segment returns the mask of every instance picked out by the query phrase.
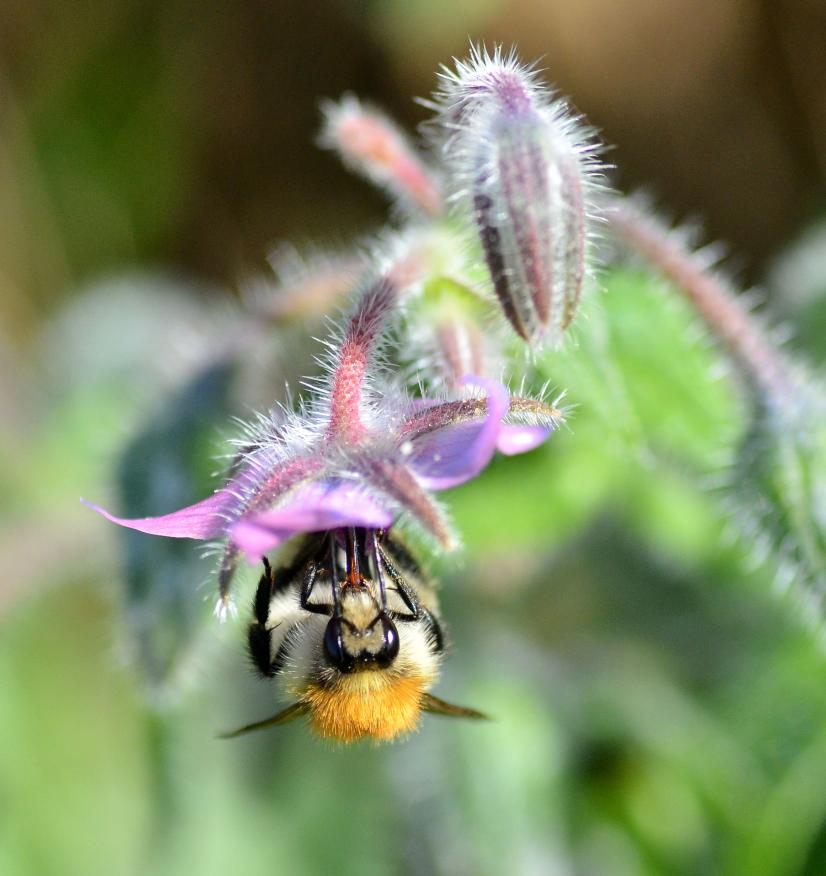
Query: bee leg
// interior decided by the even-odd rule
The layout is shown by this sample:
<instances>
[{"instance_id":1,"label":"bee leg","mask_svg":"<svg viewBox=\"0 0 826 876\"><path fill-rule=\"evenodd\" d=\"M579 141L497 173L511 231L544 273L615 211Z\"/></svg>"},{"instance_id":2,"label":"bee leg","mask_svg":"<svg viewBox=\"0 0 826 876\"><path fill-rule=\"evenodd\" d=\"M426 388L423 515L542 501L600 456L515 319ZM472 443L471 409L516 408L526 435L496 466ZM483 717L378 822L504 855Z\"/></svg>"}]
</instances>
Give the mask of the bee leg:
<instances>
[{"instance_id":1,"label":"bee leg","mask_svg":"<svg viewBox=\"0 0 826 876\"><path fill-rule=\"evenodd\" d=\"M262 626L266 625L269 615L269 610L275 584L275 577L271 566L267 558L263 557L262 559L264 571L259 581L253 604L253 614L256 622Z\"/></svg>"},{"instance_id":2,"label":"bee leg","mask_svg":"<svg viewBox=\"0 0 826 876\"><path fill-rule=\"evenodd\" d=\"M389 612L390 617L395 621L412 622L422 620L430 630L431 638L431 645L435 653L443 653L445 646L445 637L441 624L435 615L429 610L421 606L414 591L407 583L405 579L390 559L385 551L378 545L377 550L377 563L384 566L393 581L394 588L410 613L405 614L400 612ZM411 557L410 563L415 569L415 565Z\"/></svg>"},{"instance_id":3,"label":"bee leg","mask_svg":"<svg viewBox=\"0 0 826 876\"><path fill-rule=\"evenodd\" d=\"M310 612L330 616L333 612L333 608L329 604L313 603L309 601L318 578L319 566L317 562L312 561L306 567L302 584L300 596L300 605L303 610Z\"/></svg>"},{"instance_id":4,"label":"bee leg","mask_svg":"<svg viewBox=\"0 0 826 876\"><path fill-rule=\"evenodd\" d=\"M417 621L422 615L423 611L413 590L409 586L402 575L384 551L378 549L381 562L385 567L394 585L393 589L398 593L410 613L405 615L398 612L393 612L394 619L409 621Z\"/></svg>"},{"instance_id":5,"label":"bee leg","mask_svg":"<svg viewBox=\"0 0 826 876\"><path fill-rule=\"evenodd\" d=\"M384 551L379 550L379 554L383 563L394 583L394 588L408 609L410 613L391 612L390 615L394 620L406 622L414 622L423 619L431 631L433 650L437 653L441 653L445 647L445 639L443 630L439 621L433 613L420 605L415 593L389 559Z\"/></svg>"},{"instance_id":6,"label":"bee leg","mask_svg":"<svg viewBox=\"0 0 826 876\"><path fill-rule=\"evenodd\" d=\"M415 594L400 575L395 581L395 587L405 605L409 609L410 615L404 619L412 620L418 620L421 616L423 611L417 599Z\"/></svg>"},{"instance_id":7,"label":"bee leg","mask_svg":"<svg viewBox=\"0 0 826 876\"><path fill-rule=\"evenodd\" d=\"M216 614L223 619L227 614L234 614L235 612L230 593L232 582L240 560L240 553L237 547L230 541L224 551L218 571L219 601L216 607Z\"/></svg>"},{"instance_id":8,"label":"bee leg","mask_svg":"<svg viewBox=\"0 0 826 876\"><path fill-rule=\"evenodd\" d=\"M248 650L251 661L260 674L265 677L272 677L276 671L271 653L271 633L267 626L270 603L272 596L274 584L274 578L272 569L266 557L263 558L264 570L259 582L253 604L253 620L248 629Z\"/></svg>"},{"instance_id":9,"label":"bee leg","mask_svg":"<svg viewBox=\"0 0 826 876\"><path fill-rule=\"evenodd\" d=\"M420 616L429 628L432 638L432 646L435 653L442 653L445 648L445 636L441 625L438 619L429 610L422 608Z\"/></svg>"},{"instance_id":10,"label":"bee leg","mask_svg":"<svg viewBox=\"0 0 826 876\"><path fill-rule=\"evenodd\" d=\"M433 640L433 646L436 653L443 652L445 644L444 634L440 623L433 613L419 604L414 593L404 580L400 578L395 582L396 589L405 605L409 610L410 614L404 614L397 612L392 612L392 617L396 620L407 622L423 620L430 629Z\"/></svg>"},{"instance_id":11,"label":"bee leg","mask_svg":"<svg viewBox=\"0 0 826 876\"><path fill-rule=\"evenodd\" d=\"M389 552L392 556L396 565L400 568L400 570L414 576L421 576L421 570L419 565L407 548L400 542L393 538L388 538L386 544Z\"/></svg>"}]
</instances>

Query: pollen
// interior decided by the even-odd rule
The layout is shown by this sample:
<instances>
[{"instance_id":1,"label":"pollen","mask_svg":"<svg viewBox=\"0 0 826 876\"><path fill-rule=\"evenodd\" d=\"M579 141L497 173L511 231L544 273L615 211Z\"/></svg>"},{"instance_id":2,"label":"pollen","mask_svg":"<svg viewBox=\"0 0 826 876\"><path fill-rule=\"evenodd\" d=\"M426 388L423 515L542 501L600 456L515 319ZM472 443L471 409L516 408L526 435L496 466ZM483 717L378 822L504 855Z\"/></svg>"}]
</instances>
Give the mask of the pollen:
<instances>
[{"instance_id":1,"label":"pollen","mask_svg":"<svg viewBox=\"0 0 826 876\"><path fill-rule=\"evenodd\" d=\"M311 685L303 695L303 701L309 704L311 727L320 736L345 742L366 738L389 740L414 730L418 724L427 681L421 676L388 676L372 672L361 672L341 679L335 687Z\"/></svg>"}]
</instances>

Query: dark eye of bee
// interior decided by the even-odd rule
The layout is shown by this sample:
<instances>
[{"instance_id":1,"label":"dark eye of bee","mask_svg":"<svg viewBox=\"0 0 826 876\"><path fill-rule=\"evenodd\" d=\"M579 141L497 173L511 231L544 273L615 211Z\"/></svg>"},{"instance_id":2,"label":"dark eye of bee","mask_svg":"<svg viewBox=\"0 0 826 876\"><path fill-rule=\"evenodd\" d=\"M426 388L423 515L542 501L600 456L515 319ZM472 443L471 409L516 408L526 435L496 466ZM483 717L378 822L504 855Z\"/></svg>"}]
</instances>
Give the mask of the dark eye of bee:
<instances>
[{"instance_id":1,"label":"dark eye of bee","mask_svg":"<svg viewBox=\"0 0 826 876\"><path fill-rule=\"evenodd\" d=\"M355 667L354 657L345 648L342 637L342 624L339 618L333 617L327 624L324 637L324 653L331 664L342 672L347 673L352 672Z\"/></svg>"},{"instance_id":2,"label":"dark eye of bee","mask_svg":"<svg viewBox=\"0 0 826 876\"><path fill-rule=\"evenodd\" d=\"M380 620L382 632L382 646L376 655L376 662L380 667L384 668L390 665L398 655L399 651L399 639L398 632L395 625L383 611L380 615Z\"/></svg>"}]
</instances>

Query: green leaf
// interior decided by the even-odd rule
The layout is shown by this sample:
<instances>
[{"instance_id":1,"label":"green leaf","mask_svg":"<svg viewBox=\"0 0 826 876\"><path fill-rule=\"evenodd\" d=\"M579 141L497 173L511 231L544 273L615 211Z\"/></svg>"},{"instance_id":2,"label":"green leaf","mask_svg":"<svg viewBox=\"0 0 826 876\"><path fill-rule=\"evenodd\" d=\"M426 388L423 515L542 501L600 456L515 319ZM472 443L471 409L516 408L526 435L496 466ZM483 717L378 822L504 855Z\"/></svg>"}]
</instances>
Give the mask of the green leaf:
<instances>
[{"instance_id":1,"label":"green leaf","mask_svg":"<svg viewBox=\"0 0 826 876\"><path fill-rule=\"evenodd\" d=\"M791 585L817 619L823 616L823 602L826 597L826 397L822 387L811 379L797 385L796 398L789 398L780 403L767 401L756 410L752 425L742 444L731 482L731 490L738 516L762 554L769 554L777 566L781 584Z\"/></svg>"}]
</instances>

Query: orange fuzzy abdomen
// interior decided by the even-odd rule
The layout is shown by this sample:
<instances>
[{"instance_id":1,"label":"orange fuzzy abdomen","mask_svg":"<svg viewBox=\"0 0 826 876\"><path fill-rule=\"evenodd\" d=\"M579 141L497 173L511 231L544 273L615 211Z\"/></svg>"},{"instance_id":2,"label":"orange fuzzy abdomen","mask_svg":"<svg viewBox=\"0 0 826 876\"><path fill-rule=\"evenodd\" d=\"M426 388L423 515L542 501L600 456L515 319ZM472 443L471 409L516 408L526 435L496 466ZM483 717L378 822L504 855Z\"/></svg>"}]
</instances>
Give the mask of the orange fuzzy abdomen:
<instances>
[{"instance_id":1,"label":"orange fuzzy abdomen","mask_svg":"<svg viewBox=\"0 0 826 876\"><path fill-rule=\"evenodd\" d=\"M367 737L379 740L388 740L415 729L419 721L427 680L420 676L395 677L368 671L342 678L335 687L310 686L301 698L310 707L311 728L322 737L348 742Z\"/></svg>"}]
</instances>

